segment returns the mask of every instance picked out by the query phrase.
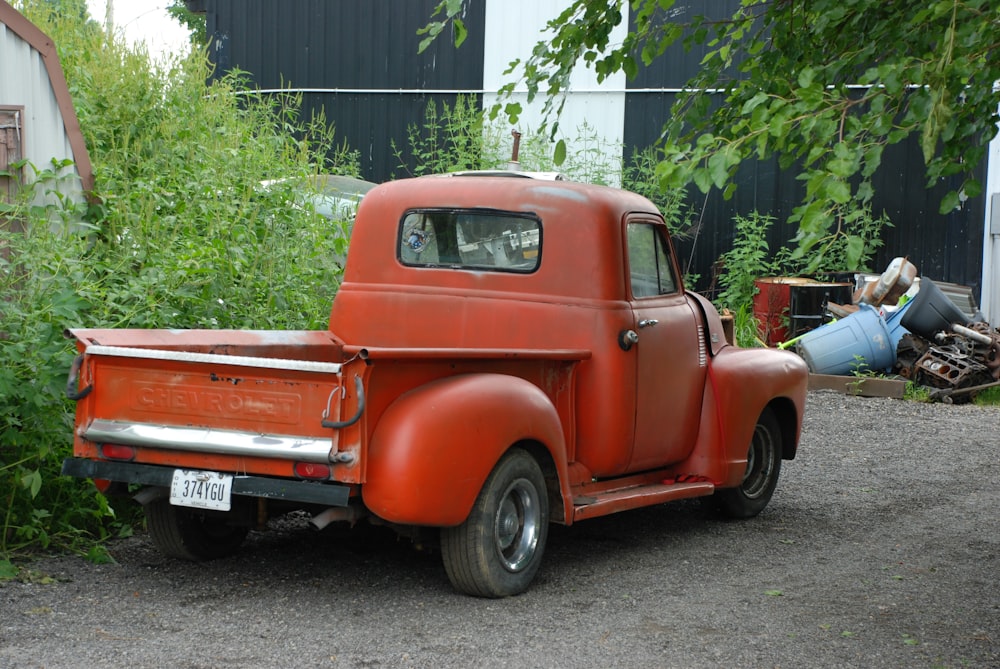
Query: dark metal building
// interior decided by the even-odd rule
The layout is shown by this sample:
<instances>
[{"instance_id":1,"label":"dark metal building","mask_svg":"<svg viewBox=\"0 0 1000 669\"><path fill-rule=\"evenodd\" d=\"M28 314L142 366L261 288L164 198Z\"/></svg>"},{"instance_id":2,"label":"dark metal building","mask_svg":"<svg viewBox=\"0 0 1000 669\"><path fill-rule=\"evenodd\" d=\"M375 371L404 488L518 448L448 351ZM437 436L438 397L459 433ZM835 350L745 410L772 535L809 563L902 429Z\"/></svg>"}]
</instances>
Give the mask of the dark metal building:
<instances>
[{"instance_id":1,"label":"dark metal building","mask_svg":"<svg viewBox=\"0 0 1000 669\"><path fill-rule=\"evenodd\" d=\"M217 65L216 77L235 68L247 72L252 86L265 91L292 88L303 92L305 114L322 108L340 140L360 152L364 177L377 182L408 174L392 147L406 145L407 127L421 125L428 101L453 103L461 92L483 98L484 47L489 3L503 0L467 1L465 19L469 38L459 51L447 37L437 40L425 53L417 55L418 29L427 24L439 0L196 0L188 4L206 11L211 57ZM928 190L920 148L915 141L888 147L875 180L874 214L886 213L894 226L883 231L884 244L871 268L880 272L894 256L907 255L925 277L972 286L978 296L981 282L985 197L969 199L962 208L943 216L937 212L942 195L954 186L945 182ZM797 229L783 222L801 198L803 187L792 171L779 169L776 159L745 164L737 175L738 189L728 202L715 190L707 198L693 191L690 202L705 222L695 238L679 242L679 251L692 272L701 276L698 288L706 288L713 263L733 244L733 215L756 211L776 217L770 240L772 250L792 239ZM656 141L675 96L698 66L702 55L677 49L641 71L624 89L624 129L619 129L627 155ZM739 0L711 0L697 5L697 12L731 13ZM519 12L519 3L504 2L503 12Z\"/></svg>"},{"instance_id":2,"label":"dark metal building","mask_svg":"<svg viewBox=\"0 0 1000 669\"><path fill-rule=\"evenodd\" d=\"M215 77L237 68L249 74L251 86L264 90L293 89L303 92L303 112L308 115L322 109L335 128L337 138L359 152L365 178L379 182L406 174L391 145L405 146L408 126L421 124L428 101L454 103L460 92L480 93L482 86L482 64L484 25L484 3L473 3L466 18L470 36L458 54L447 37L436 41L424 54L417 54L420 39L416 30L428 22L438 0L206 0L207 30L211 40L210 54L217 66Z\"/></svg>"}]
</instances>

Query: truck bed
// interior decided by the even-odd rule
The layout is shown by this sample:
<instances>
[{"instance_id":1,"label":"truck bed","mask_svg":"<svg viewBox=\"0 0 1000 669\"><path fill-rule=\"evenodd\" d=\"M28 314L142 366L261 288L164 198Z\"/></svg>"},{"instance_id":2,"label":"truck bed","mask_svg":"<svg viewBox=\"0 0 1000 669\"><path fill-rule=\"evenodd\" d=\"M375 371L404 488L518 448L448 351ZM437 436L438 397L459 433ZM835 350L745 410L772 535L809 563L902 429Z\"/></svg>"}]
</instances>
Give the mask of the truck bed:
<instances>
[{"instance_id":1,"label":"truck bed","mask_svg":"<svg viewBox=\"0 0 1000 669\"><path fill-rule=\"evenodd\" d=\"M332 464L356 461L357 438L347 447L342 429L357 421L363 408L365 363L357 358L343 362L343 346L328 332L311 331L71 330L80 351L67 392L78 399L74 455L85 458L105 457L105 444L135 447L132 462L180 466L188 464L186 453L197 454L198 467L206 467L205 455L211 456L211 466L226 471L289 477L296 462Z\"/></svg>"}]
</instances>

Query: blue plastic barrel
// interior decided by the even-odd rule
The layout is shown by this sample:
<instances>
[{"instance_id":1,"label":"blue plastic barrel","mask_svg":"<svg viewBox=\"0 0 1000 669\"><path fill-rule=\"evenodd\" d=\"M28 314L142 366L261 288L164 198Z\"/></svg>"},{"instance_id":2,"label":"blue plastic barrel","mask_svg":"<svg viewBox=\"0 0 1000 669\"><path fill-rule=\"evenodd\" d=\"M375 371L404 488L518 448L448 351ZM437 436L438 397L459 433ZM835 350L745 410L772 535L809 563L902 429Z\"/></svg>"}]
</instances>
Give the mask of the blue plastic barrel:
<instances>
[{"instance_id":1,"label":"blue plastic barrel","mask_svg":"<svg viewBox=\"0 0 1000 669\"><path fill-rule=\"evenodd\" d=\"M797 345L798 352L806 362L811 372L822 374L846 375L856 371L880 371L889 369L896 361L896 347L886 322L874 307L863 303L858 311L837 321L822 326L803 335Z\"/></svg>"}]
</instances>

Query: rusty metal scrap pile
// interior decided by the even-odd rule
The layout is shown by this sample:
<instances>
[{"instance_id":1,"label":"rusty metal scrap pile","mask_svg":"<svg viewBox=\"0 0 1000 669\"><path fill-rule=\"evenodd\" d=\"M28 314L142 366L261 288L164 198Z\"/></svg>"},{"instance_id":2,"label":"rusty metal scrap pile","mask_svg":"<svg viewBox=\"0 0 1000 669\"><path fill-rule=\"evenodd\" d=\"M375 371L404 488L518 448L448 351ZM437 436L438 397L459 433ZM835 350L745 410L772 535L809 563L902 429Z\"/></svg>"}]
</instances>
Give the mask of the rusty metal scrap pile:
<instances>
[{"instance_id":1,"label":"rusty metal scrap pile","mask_svg":"<svg viewBox=\"0 0 1000 669\"><path fill-rule=\"evenodd\" d=\"M851 305L827 304L827 311L838 319L804 334L794 345L815 373L849 374L864 371L892 373L931 390L930 398L950 402L969 401L978 391L1000 384L1000 333L984 320L972 304L973 314L966 313L930 279L916 277L916 268L905 258L896 258L882 275L857 288Z\"/></svg>"},{"instance_id":2,"label":"rusty metal scrap pile","mask_svg":"<svg viewBox=\"0 0 1000 669\"><path fill-rule=\"evenodd\" d=\"M909 333L903 336L897 347L897 359L892 371L900 376L921 385L936 389L930 395L936 399L972 398L978 391L996 384L1000 378L1000 334L986 322L953 322L950 331L944 329L934 332Z\"/></svg>"}]
</instances>

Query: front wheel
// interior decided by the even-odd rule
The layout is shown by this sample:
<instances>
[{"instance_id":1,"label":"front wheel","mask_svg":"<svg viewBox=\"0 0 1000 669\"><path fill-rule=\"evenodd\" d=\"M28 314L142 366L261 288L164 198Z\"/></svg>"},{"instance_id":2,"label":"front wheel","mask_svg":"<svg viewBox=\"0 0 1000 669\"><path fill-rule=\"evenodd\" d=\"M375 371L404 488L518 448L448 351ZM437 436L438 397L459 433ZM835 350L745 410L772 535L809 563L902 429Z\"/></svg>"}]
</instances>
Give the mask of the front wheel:
<instances>
[{"instance_id":1,"label":"front wheel","mask_svg":"<svg viewBox=\"0 0 1000 669\"><path fill-rule=\"evenodd\" d=\"M441 546L444 565L450 581L457 590L475 596L496 598L519 594L528 588L539 568L548 532L549 509L545 481L538 463L525 450L515 449L504 456L487 479L466 521L457 527L441 529Z\"/></svg>"},{"instance_id":2,"label":"front wheel","mask_svg":"<svg viewBox=\"0 0 1000 669\"><path fill-rule=\"evenodd\" d=\"M720 510L729 517L742 519L754 517L766 507L772 496L778 481L781 466L782 442L780 427L773 413L769 408L765 408L758 420L748 449L746 470L739 486L718 491L715 496L715 500Z\"/></svg>"},{"instance_id":3,"label":"front wheel","mask_svg":"<svg viewBox=\"0 0 1000 669\"><path fill-rule=\"evenodd\" d=\"M171 505L167 499L161 497L145 505L147 528L157 548L169 557L193 561L211 560L232 555L239 549L248 533L249 527L230 524L225 517L213 515L187 508Z\"/></svg>"}]
</instances>

